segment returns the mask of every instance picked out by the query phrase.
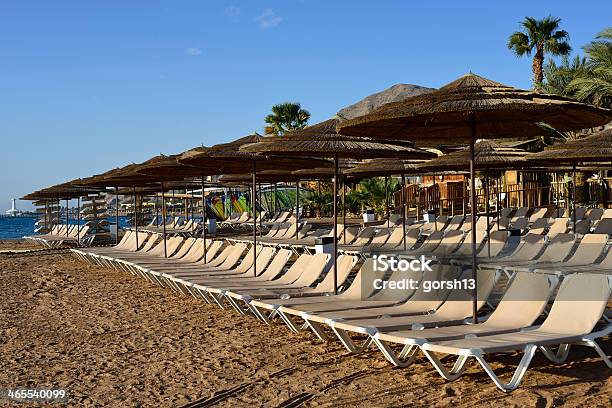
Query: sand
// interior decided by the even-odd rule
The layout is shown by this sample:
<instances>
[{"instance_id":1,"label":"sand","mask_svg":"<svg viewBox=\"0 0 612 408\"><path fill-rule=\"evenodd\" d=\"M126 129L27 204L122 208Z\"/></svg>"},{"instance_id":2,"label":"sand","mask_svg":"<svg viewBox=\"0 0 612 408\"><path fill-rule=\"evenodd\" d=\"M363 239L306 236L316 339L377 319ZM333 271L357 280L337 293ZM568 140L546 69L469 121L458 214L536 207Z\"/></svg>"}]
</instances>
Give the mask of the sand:
<instances>
[{"instance_id":1,"label":"sand","mask_svg":"<svg viewBox=\"0 0 612 408\"><path fill-rule=\"evenodd\" d=\"M611 373L589 348L574 348L567 363L557 367L538 354L519 389L511 394L502 394L474 363L464 377L451 383L440 378L424 359L407 369L395 369L375 350L356 356L348 354L339 343L323 343L308 333L294 334L281 325L267 326L255 320L154 286L126 273L85 265L67 253L48 253L0 255L0 387L61 387L70 391L70 406L151 406L168 407L183 406L307 406L385 407L390 406L570 406L609 407L612 403ZM521 356L517 355L492 355L493 367L503 373L509 374ZM612 341L608 339L602 344L609 352L612 348Z\"/></svg>"}]
</instances>

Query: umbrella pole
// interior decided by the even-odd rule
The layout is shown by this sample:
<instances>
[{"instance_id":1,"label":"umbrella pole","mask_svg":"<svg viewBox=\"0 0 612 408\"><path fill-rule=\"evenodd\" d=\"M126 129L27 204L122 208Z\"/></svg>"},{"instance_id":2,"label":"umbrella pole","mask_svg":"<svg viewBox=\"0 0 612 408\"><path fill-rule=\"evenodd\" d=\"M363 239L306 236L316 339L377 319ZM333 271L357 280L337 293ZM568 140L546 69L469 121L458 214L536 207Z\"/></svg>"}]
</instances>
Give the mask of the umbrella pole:
<instances>
[{"instance_id":1,"label":"umbrella pole","mask_svg":"<svg viewBox=\"0 0 612 408\"><path fill-rule=\"evenodd\" d=\"M346 195L346 177L347 176L343 175L342 188L342 209L343 207L342 213L343 221L343 225L344 231L346 228L346 207L345 203ZM343 234L343 243L346 244L346 234Z\"/></svg>"},{"instance_id":2,"label":"umbrella pole","mask_svg":"<svg viewBox=\"0 0 612 408\"><path fill-rule=\"evenodd\" d=\"M202 214L203 224L202 228L203 250L203 259L205 265L207 262L206 256L207 248L207 212L204 188L204 173L202 172L201 184L202 192Z\"/></svg>"},{"instance_id":3,"label":"umbrella pole","mask_svg":"<svg viewBox=\"0 0 612 408\"><path fill-rule=\"evenodd\" d=\"M263 204L262 197L262 186L260 182L258 186L259 191L258 196L258 200L260 208L260 213L258 218L259 226L259 235L261 238L262 234L262 221L263 215L262 213L263 209L262 202Z\"/></svg>"},{"instance_id":4,"label":"umbrella pole","mask_svg":"<svg viewBox=\"0 0 612 408\"><path fill-rule=\"evenodd\" d=\"M136 236L136 247L137 251L139 249L138 228L137 218L136 197L136 189L134 184L133 186L133 204L134 208L133 217L135 230Z\"/></svg>"},{"instance_id":5,"label":"umbrella pole","mask_svg":"<svg viewBox=\"0 0 612 408\"><path fill-rule=\"evenodd\" d=\"M334 294L338 294L337 267L338 239L338 214L337 210L338 182L338 156L337 153L334 157L334 165L333 196L333 211L334 217L333 240L333 262L334 284Z\"/></svg>"},{"instance_id":6,"label":"umbrella pole","mask_svg":"<svg viewBox=\"0 0 612 408\"><path fill-rule=\"evenodd\" d=\"M385 214L387 218L387 228L391 227L390 226L390 222L389 217L390 219L389 209L388 190L388 176L385 176Z\"/></svg>"},{"instance_id":7,"label":"umbrella pole","mask_svg":"<svg viewBox=\"0 0 612 408\"><path fill-rule=\"evenodd\" d=\"M191 218L192 224L191 228L193 233L195 229L194 210L195 203L194 190L192 185L190 207Z\"/></svg>"},{"instance_id":8,"label":"umbrella pole","mask_svg":"<svg viewBox=\"0 0 612 408\"><path fill-rule=\"evenodd\" d=\"M69 201L70 200L66 199L66 218L65 216L66 224L66 235L68 238L69 234L68 232L69 226Z\"/></svg>"},{"instance_id":9,"label":"umbrella pole","mask_svg":"<svg viewBox=\"0 0 612 408\"><path fill-rule=\"evenodd\" d=\"M401 195L402 201L402 219L403 237L402 239L403 243L403 247L405 251L407 249L406 236L406 221L407 213L406 209L405 190L405 174L402 173L401 177L402 189Z\"/></svg>"},{"instance_id":10,"label":"umbrella pole","mask_svg":"<svg viewBox=\"0 0 612 408\"><path fill-rule=\"evenodd\" d=\"M256 160L253 160L252 177L252 202L253 224L253 268L254 276L257 276L257 267L256 263L257 259L257 230L256 209L255 211L256 205Z\"/></svg>"},{"instance_id":11,"label":"umbrella pole","mask_svg":"<svg viewBox=\"0 0 612 408\"><path fill-rule=\"evenodd\" d=\"M496 205L497 213L497 229L499 232L500 228L501 206L501 175L497 180L497 201Z\"/></svg>"},{"instance_id":12,"label":"umbrella pole","mask_svg":"<svg viewBox=\"0 0 612 408\"><path fill-rule=\"evenodd\" d=\"M435 207L436 206L432 204L432 208L434 211L434 227L435 231L438 231L437 216L437 212ZM433 199L436 192L436 177L437 176L433 175L433 179L432 198L432 203L435 202Z\"/></svg>"},{"instance_id":13,"label":"umbrella pole","mask_svg":"<svg viewBox=\"0 0 612 408\"><path fill-rule=\"evenodd\" d=\"M486 224L486 231L487 245L488 257L492 256L491 255L490 240L490 232L489 213L490 209L489 204L489 180L488 167L485 170L485 198Z\"/></svg>"},{"instance_id":14,"label":"umbrella pole","mask_svg":"<svg viewBox=\"0 0 612 408\"><path fill-rule=\"evenodd\" d=\"M162 211L163 225L162 223L163 229L164 252L164 257L167 257L166 236L166 205L165 196L164 185L163 176L161 179L161 190L162 198L161 196L162 204Z\"/></svg>"},{"instance_id":15,"label":"umbrella pole","mask_svg":"<svg viewBox=\"0 0 612 408\"><path fill-rule=\"evenodd\" d=\"M115 186L115 194L116 202L115 217L116 231L115 244L117 245L119 241L118 234L119 236L119 201L118 188L119 187Z\"/></svg>"},{"instance_id":16,"label":"umbrella pole","mask_svg":"<svg viewBox=\"0 0 612 408\"><path fill-rule=\"evenodd\" d=\"M80 203L81 199L80 194L77 198L77 247L81 246L80 245Z\"/></svg>"},{"instance_id":17,"label":"umbrella pole","mask_svg":"<svg viewBox=\"0 0 612 408\"><path fill-rule=\"evenodd\" d=\"M477 275L476 244L476 214L475 169L475 153L476 127L474 114L470 114L471 128L470 151L470 196L471 218L471 246L472 252L471 256L473 285L474 285L472 304L473 324L478 323L477 308L478 299L477 298Z\"/></svg>"},{"instance_id":18,"label":"umbrella pole","mask_svg":"<svg viewBox=\"0 0 612 408\"><path fill-rule=\"evenodd\" d=\"M296 216L295 237L296 241L298 239L299 223L300 216L299 215L299 178L296 182L296 199L295 206Z\"/></svg>"},{"instance_id":19,"label":"umbrella pole","mask_svg":"<svg viewBox=\"0 0 612 408\"><path fill-rule=\"evenodd\" d=\"M572 168L572 209L573 225L573 229L574 235L576 232L576 225L577 221L576 216L576 164L574 161Z\"/></svg>"}]
</instances>

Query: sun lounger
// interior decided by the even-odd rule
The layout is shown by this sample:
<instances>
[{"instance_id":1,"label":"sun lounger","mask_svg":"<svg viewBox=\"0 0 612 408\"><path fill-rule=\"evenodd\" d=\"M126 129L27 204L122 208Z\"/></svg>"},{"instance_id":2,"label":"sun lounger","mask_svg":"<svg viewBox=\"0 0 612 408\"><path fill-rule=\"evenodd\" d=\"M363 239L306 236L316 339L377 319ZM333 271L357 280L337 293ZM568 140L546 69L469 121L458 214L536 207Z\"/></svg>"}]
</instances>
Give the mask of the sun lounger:
<instances>
[{"instance_id":1,"label":"sun lounger","mask_svg":"<svg viewBox=\"0 0 612 408\"><path fill-rule=\"evenodd\" d=\"M519 332L472 338L426 343L420 347L438 372L447 380L453 380L462 375L470 358L476 359L498 388L506 393L517 388L526 372L536 351L539 347L548 359L556 363L564 362L567 358L571 344L575 344L592 347L603 360L608 367L612 369L612 362L596 342L596 339L608 335L612 332L612 325L608 324L603 330L592 332L598 322L601 318L611 295L612 276L589 274L574 274L564 279L548 316L541 325L524 329ZM523 356L514 374L509 382L505 382L498 377L485 358L488 353L514 352L523 350ZM436 353L459 356L453 367L450 371L442 364ZM551 346L560 345L558 352L553 352Z\"/></svg>"},{"instance_id":2,"label":"sun lounger","mask_svg":"<svg viewBox=\"0 0 612 408\"><path fill-rule=\"evenodd\" d=\"M429 342L459 339L469 336L483 336L515 332L532 325L542 314L554 289L557 285L557 278L550 276L525 272L518 272L511 280L502 298L491 315L482 323L420 329L419 328L384 333L378 332L372 338L377 347L392 364L399 367L406 367L413 362L421 345ZM396 354L388 344L400 344L405 346L400 353Z\"/></svg>"},{"instance_id":3,"label":"sun lounger","mask_svg":"<svg viewBox=\"0 0 612 408\"><path fill-rule=\"evenodd\" d=\"M393 316L388 317L384 316L353 320L339 319L331 319L326 321L329 326L349 352L358 352L369 346L372 342L371 338L380 332L388 332L402 330L408 328L422 328L444 326L460 324L473 313L472 292L469 288L456 288L451 290L446 299L434 312L431 307L432 302L440 302L440 296L417 291L417 293L423 293L427 300L413 304L414 296L402 306L414 305L409 315ZM477 311L484 306L497 281L498 273L480 270L478 274L477 297ZM357 346L348 333L368 334L370 338L361 346ZM305 317L309 322L314 319L310 317ZM468 276L467 272L462 276Z\"/></svg>"}]
</instances>

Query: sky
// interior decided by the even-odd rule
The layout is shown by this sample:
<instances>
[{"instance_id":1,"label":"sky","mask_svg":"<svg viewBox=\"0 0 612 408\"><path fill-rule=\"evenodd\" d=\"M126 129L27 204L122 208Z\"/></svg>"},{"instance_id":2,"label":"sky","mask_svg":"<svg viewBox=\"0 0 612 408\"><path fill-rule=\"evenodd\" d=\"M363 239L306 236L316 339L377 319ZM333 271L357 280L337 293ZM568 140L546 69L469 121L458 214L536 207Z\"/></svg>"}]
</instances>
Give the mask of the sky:
<instances>
[{"instance_id":1,"label":"sky","mask_svg":"<svg viewBox=\"0 0 612 408\"><path fill-rule=\"evenodd\" d=\"M61 1L2 0L0 8L0 142L4 154L0 160L0 211L10 208L10 198L22 196L34 190L79 177L85 177L160 154L177 153L196 146L225 142L263 129L265 117L273 104L287 101L298 102L311 113L311 124L327 119L343 107L399 82L437 88L470 71L497 81L522 88L530 88L531 59L515 57L506 47L508 37L526 15L541 18L551 14L562 19L562 28L568 31L575 53L611 22L612 2L514 1L510 3L487 1L423 1L311 0L173 1L135 0ZM18 208L30 209L30 204L20 201Z\"/></svg>"}]
</instances>

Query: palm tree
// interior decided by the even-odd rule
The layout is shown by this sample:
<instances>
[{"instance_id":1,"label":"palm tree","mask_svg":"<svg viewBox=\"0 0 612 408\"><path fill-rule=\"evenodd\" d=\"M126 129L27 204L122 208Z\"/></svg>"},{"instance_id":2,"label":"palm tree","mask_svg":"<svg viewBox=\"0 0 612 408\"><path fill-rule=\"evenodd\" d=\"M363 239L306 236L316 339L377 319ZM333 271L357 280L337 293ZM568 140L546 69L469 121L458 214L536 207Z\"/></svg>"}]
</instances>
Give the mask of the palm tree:
<instances>
[{"instance_id":1,"label":"palm tree","mask_svg":"<svg viewBox=\"0 0 612 408\"><path fill-rule=\"evenodd\" d=\"M520 23L524 30L513 33L509 38L507 46L511 50L518 56L529 55L534 54L532 64L533 84L534 90L540 90L543 79L543 66L546 53L557 56L568 55L571 51L571 47L568 42L569 36L565 30L558 30L561 19L549 16L541 20L538 20L532 17L527 17Z\"/></svg>"},{"instance_id":2,"label":"palm tree","mask_svg":"<svg viewBox=\"0 0 612 408\"><path fill-rule=\"evenodd\" d=\"M544 92L569 97L575 97L574 92L569 86L572 81L578 76L583 75L587 70L587 61L585 57L576 56L570 60L568 56L563 56L561 63L557 64L554 60L548 60L544 67L544 82L542 85Z\"/></svg>"},{"instance_id":3,"label":"palm tree","mask_svg":"<svg viewBox=\"0 0 612 408\"><path fill-rule=\"evenodd\" d=\"M604 30L597 36L597 40L591 42L583 48L587 56L586 70L578 73L573 80L569 83L568 88L578 100L607 108L612 107L612 26Z\"/></svg>"},{"instance_id":4,"label":"palm tree","mask_svg":"<svg viewBox=\"0 0 612 408\"><path fill-rule=\"evenodd\" d=\"M265 133L280 136L289 131L301 129L305 127L310 117L310 113L306 110L301 108L301 104L297 103L286 102L272 106L272 114L266 115L265 122L269 125L265 127Z\"/></svg>"}]
</instances>

